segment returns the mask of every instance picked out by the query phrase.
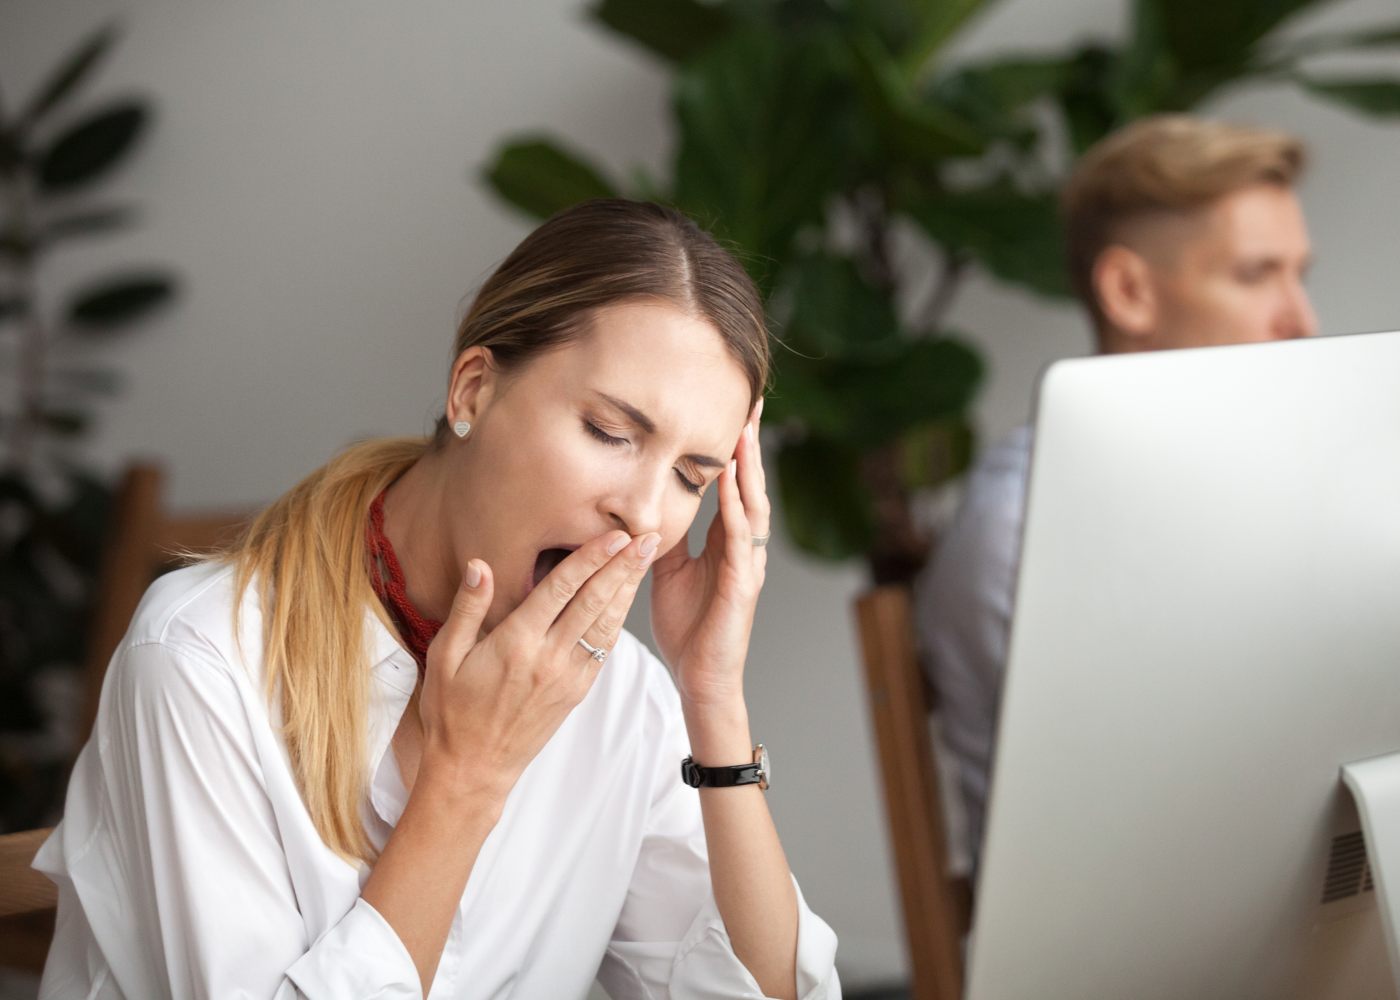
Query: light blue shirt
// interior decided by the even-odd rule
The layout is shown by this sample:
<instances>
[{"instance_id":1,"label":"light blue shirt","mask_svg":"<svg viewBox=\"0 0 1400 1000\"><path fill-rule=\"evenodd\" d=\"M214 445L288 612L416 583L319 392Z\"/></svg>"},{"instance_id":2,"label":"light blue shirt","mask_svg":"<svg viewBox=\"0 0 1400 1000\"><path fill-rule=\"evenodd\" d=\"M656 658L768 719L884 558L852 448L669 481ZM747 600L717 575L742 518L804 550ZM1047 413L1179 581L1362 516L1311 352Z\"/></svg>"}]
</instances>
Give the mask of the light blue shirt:
<instances>
[{"instance_id":1,"label":"light blue shirt","mask_svg":"<svg viewBox=\"0 0 1400 1000\"><path fill-rule=\"evenodd\" d=\"M1033 431L1025 425L982 453L967 477L965 492L958 512L915 588L915 615L921 654L939 701L938 714L943 752L949 757L965 810L966 850L975 873L982 839L999 703L1006 663L1014 589L1019 561Z\"/></svg>"}]
</instances>

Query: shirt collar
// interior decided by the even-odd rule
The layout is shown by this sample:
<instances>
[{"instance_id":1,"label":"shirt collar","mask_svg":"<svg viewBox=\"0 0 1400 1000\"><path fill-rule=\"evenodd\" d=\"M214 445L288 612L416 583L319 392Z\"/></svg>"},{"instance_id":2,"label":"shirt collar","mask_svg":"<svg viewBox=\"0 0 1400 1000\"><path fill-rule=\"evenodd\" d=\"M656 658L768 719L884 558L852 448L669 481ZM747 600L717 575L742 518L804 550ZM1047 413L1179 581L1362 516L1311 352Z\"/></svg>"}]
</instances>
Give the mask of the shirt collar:
<instances>
[{"instance_id":1,"label":"shirt collar","mask_svg":"<svg viewBox=\"0 0 1400 1000\"><path fill-rule=\"evenodd\" d=\"M367 608L365 613L368 636L369 658L372 664L372 673L375 678L405 695L411 695L417 683L418 675L417 662L410 653L401 646L397 638L386 626L373 609Z\"/></svg>"}]
</instances>

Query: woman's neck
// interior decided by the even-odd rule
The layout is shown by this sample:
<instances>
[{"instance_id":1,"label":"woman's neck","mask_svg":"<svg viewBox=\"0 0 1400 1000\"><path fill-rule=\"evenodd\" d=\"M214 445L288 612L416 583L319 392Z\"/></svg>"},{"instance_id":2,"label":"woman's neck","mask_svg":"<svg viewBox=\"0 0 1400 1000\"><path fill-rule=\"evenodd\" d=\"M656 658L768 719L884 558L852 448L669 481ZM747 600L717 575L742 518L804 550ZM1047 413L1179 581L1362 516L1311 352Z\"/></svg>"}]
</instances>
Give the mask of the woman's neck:
<instances>
[{"instance_id":1,"label":"woman's neck","mask_svg":"<svg viewBox=\"0 0 1400 1000\"><path fill-rule=\"evenodd\" d=\"M442 511L441 467L439 456L430 450L387 489L384 506L384 530L402 569L409 601L420 614L439 621L445 620L461 578L451 540L443 537L449 523Z\"/></svg>"}]
</instances>

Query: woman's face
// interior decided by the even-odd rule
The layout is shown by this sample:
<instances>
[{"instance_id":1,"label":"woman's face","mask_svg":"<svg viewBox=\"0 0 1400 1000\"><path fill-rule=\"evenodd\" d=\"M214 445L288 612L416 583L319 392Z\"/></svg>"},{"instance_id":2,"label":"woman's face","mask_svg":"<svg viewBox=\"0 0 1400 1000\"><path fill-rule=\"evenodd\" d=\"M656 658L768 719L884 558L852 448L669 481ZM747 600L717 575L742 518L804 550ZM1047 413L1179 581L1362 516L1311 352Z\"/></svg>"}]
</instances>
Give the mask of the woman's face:
<instances>
[{"instance_id":1,"label":"woman's face","mask_svg":"<svg viewBox=\"0 0 1400 1000\"><path fill-rule=\"evenodd\" d=\"M632 535L659 532L662 554L686 536L703 496L732 456L749 413L750 383L711 323L661 301L635 300L599 309L589 331L566 346L544 353L507 377L489 368L479 348L465 352L456 365L449 400L449 421L468 419L473 425L468 439L449 443L448 529L459 575L471 557L486 560L495 575L495 597L484 627L490 629L512 610L564 554L606 531L620 528Z\"/></svg>"}]
</instances>

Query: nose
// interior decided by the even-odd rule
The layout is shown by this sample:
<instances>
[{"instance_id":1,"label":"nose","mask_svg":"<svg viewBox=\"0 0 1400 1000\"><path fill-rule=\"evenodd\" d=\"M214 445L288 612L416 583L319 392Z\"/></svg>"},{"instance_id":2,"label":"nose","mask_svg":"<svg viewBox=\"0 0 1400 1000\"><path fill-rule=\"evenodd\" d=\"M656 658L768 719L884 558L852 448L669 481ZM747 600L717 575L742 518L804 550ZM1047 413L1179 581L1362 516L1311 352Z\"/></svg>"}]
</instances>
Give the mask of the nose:
<instances>
[{"instance_id":1,"label":"nose","mask_svg":"<svg viewBox=\"0 0 1400 1000\"><path fill-rule=\"evenodd\" d=\"M1306 288L1298 278L1292 278L1289 282L1276 324L1276 333L1279 339L1293 339L1314 336L1317 331L1317 318L1310 301Z\"/></svg>"},{"instance_id":2,"label":"nose","mask_svg":"<svg viewBox=\"0 0 1400 1000\"><path fill-rule=\"evenodd\" d=\"M634 537L649 532L661 532L664 492L667 482L665 472L639 467L628 477L618 480L603 502L603 513L612 524Z\"/></svg>"}]
</instances>

